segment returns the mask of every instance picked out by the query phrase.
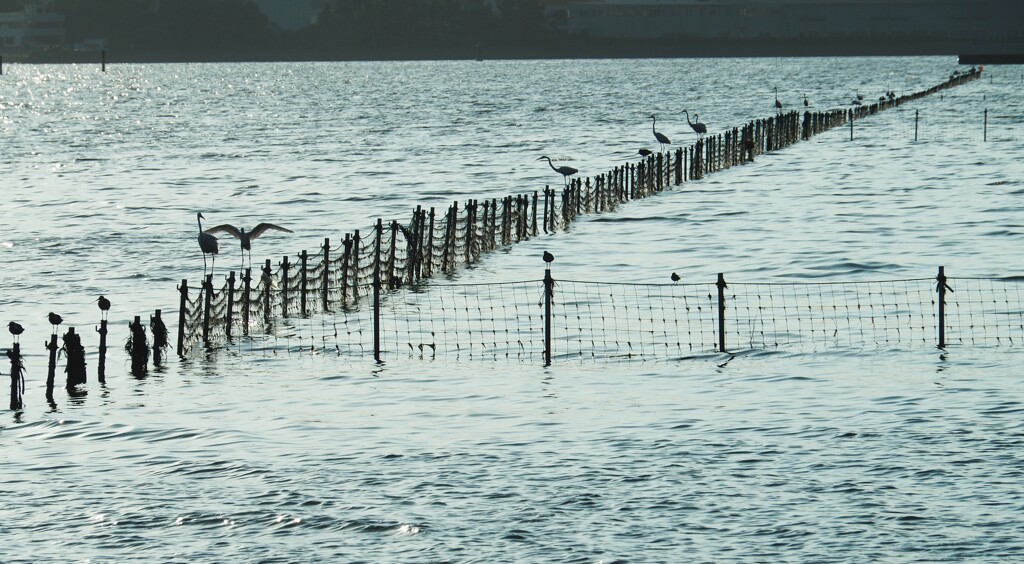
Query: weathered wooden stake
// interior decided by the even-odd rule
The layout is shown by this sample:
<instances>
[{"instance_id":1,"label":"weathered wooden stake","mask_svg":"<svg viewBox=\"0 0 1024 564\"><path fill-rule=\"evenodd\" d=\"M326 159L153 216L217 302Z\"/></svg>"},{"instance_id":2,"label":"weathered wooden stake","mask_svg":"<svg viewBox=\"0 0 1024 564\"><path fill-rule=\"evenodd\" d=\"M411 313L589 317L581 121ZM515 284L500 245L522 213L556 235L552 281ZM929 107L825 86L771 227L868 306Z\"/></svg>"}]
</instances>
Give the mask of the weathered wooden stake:
<instances>
[{"instance_id":1,"label":"weathered wooden stake","mask_svg":"<svg viewBox=\"0 0 1024 564\"><path fill-rule=\"evenodd\" d=\"M101 54L101 72L106 72L106 51L102 49Z\"/></svg>"},{"instance_id":2,"label":"weathered wooden stake","mask_svg":"<svg viewBox=\"0 0 1024 564\"><path fill-rule=\"evenodd\" d=\"M49 343L46 346L49 352L49 358L46 388L46 399L50 404L54 404L53 394L53 390L55 383L56 359L57 352L59 348L57 345L57 335L55 331L51 336Z\"/></svg>"},{"instance_id":3,"label":"weathered wooden stake","mask_svg":"<svg viewBox=\"0 0 1024 564\"><path fill-rule=\"evenodd\" d=\"M183 279L179 288L180 294L180 300L178 322L178 330L176 351L178 356L184 356L184 338L186 326L186 315L188 304L188 286L187 279Z\"/></svg>"},{"instance_id":4,"label":"weathered wooden stake","mask_svg":"<svg viewBox=\"0 0 1024 564\"><path fill-rule=\"evenodd\" d=\"M380 343L380 303L381 281L381 263L380 256L383 233L382 219L378 218L376 226L376 240L374 257L373 284L373 342L374 358L376 362L381 363L380 354L381 350Z\"/></svg>"},{"instance_id":5,"label":"weathered wooden stake","mask_svg":"<svg viewBox=\"0 0 1024 564\"><path fill-rule=\"evenodd\" d=\"M24 377L20 349L20 343L14 342L12 350L7 351L7 355L10 361L11 392L10 405L10 410L19 410L23 409Z\"/></svg>"},{"instance_id":6,"label":"weathered wooden stake","mask_svg":"<svg viewBox=\"0 0 1024 564\"><path fill-rule=\"evenodd\" d=\"M213 289L212 280L213 276L212 274L208 274L204 283L204 303L203 326L203 338L204 346L208 348L210 347L210 322L212 306L212 297Z\"/></svg>"},{"instance_id":7,"label":"weathered wooden stake","mask_svg":"<svg viewBox=\"0 0 1024 564\"><path fill-rule=\"evenodd\" d=\"M232 337L233 313L235 298L235 271L231 270L229 274L228 281L228 299L226 313L226 319L225 330L226 338L230 341Z\"/></svg>"},{"instance_id":8,"label":"weathered wooden stake","mask_svg":"<svg viewBox=\"0 0 1024 564\"><path fill-rule=\"evenodd\" d=\"M914 141L916 142L918 141L919 119L919 110L915 110L915 136Z\"/></svg>"},{"instance_id":9,"label":"weathered wooden stake","mask_svg":"<svg viewBox=\"0 0 1024 564\"><path fill-rule=\"evenodd\" d=\"M167 332L166 327L162 319L162 309L156 309L150 320L150 327L153 334L153 338L152 349L154 361L154 366L160 366L162 362L164 349L168 347L167 338Z\"/></svg>"},{"instance_id":10,"label":"weathered wooden stake","mask_svg":"<svg viewBox=\"0 0 1024 564\"><path fill-rule=\"evenodd\" d=\"M148 370L149 349L146 334L145 327L141 323L141 316L135 316L133 322L128 325L131 333L131 345L130 349L131 363L131 371L134 377L143 377Z\"/></svg>"},{"instance_id":11,"label":"weathered wooden stake","mask_svg":"<svg viewBox=\"0 0 1024 564\"><path fill-rule=\"evenodd\" d=\"M322 311L326 312L330 311L329 302L330 276L330 239L325 237L323 247L323 258L322 289Z\"/></svg>"},{"instance_id":12,"label":"weathered wooden stake","mask_svg":"<svg viewBox=\"0 0 1024 564\"><path fill-rule=\"evenodd\" d=\"M988 110L987 107L984 111L984 128L983 141L987 142L987 134Z\"/></svg>"},{"instance_id":13,"label":"weathered wooden stake","mask_svg":"<svg viewBox=\"0 0 1024 564\"><path fill-rule=\"evenodd\" d=\"M551 366L552 350L552 312L554 288L554 282L551 274L550 263L546 263L544 282L544 298L545 302L544 317L544 367Z\"/></svg>"},{"instance_id":14,"label":"weathered wooden stake","mask_svg":"<svg viewBox=\"0 0 1024 564\"><path fill-rule=\"evenodd\" d=\"M289 258L286 254L281 262L282 274L281 284L282 292L282 318L288 318L289 299Z\"/></svg>"},{"instance_id":15,"label":"weathered wooden stake","mask_svg":"<svg viewBox=\"0 0 1024 564\"><path fill-rule=\"evenodd\" d=\"M243 276L243 293L241 302L242 306L242 328L243 336L249 336L249 330L251 310L251 301L252 271L251 267L247 267Z\"/></svg>"},{"instance_id":16,"label":"weathered wooden stake","mask_svg":"<svg viewBox=\"0 0 1024 564\"><path fill-rule=\"evenodd\" d=\"M725 327L725 309L726 305L725 290L727 287L723 273L719 273L716 285L718 289L718 322L719 352L726 352Z\"/></svg>"},{"instance_id":17,"label":"weathered wooden stake","mask_svg":"<svg viewBox=\"0 0 1024 564\"><path fill-rule=\"evenodd\" d=\"M300 308L300 313L302 317L306 317L307 313L307 301L308 279L308 273L307 269L308 263L308 254L306 250L302 250L300 254Z\"/></svg>"},{"instance_id":18,"label":"weathered wooden stake","mask_svg":"<svg viewBox=\"0 0 1024 564\"><path fill-rule=\"evenodd\" d=\"M266 332L270 331L272 320L271 289L273 280L272 275L271 263L270 259L266 259L262 276L264 308L264 327Z\"/></svg>"},{"instance_id":19,"label":"weathered wooden stake","mask_svg":"<svg viewBox=\"0 0 1024 564\"><path fill-rule=\"evenodd\" d=\"M105 383L105 357L107 349L108 320L104 318L100 321L100 326L97 330L100 336L99 351L97 365L97 378L100 383Z\"/></svg>"}]
</instances>

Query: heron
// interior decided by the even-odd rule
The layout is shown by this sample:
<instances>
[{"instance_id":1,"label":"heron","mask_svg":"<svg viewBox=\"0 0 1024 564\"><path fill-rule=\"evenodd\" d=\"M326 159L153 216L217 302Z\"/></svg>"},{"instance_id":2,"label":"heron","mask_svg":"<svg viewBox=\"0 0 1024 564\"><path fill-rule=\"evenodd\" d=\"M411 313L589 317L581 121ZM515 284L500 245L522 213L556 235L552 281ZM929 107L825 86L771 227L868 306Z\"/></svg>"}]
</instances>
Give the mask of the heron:
<instances>
[{"instance_id":1,"label":"heron","mask_svg":"<svg viewBox=\"0 0 1024 564\"><path fill-rule=\"evenodd\" d=\"M695 121L691 121L688 114L688 110L682 110L686 117L687 122L690 126L698 135L700 137L708 131L706 125L699 122L699 115L695 114Z\"/></svg>"},{"instance_id":2,"label":"heron","mask_svg":"<svg viewBox=\"0 0 1024 564\"><path fill-rule=\"evenodd\" d=\"M549 252L544 250L543 257L544 262L549 264L554 261L554 256Z\"/></svg>"},{"instance_id":3,"label":"heron","mask_svg":"<svg viewBox=\"0 0 1024 564\"><path fill-rule=\"evenodd\" d=\"M809 101L805 94L803 101L804 106L807 107L809 106Z\"/></svg>"},{"instance_id":4,"label":"heron","mask_svg":"<svg viewBox=\"0 0 1024 564\"><path fill-rule=\"evenodd\" d=\"M652 131L656 139L661 145L661 150L664 151L664 145L670 145L671 143L670 139L665 135L659 132L655 129L656 121L656 117L653 113L649 116L652 120Z\"/></svg>"},{"instance_id":5,"label":"heron","mask_svg":"<svg viewBox=\"0 0 1024 564\"><path fill-rule=\"evenodd\" d=\"M543 156L536 160L547 160L551 168L558 173L564 176L564 182L567 186L568 179L569 177L578 173L578 170L572 167L568 166L563 166L555 167L552 162L550 158L546 156Z\"/></svg>"},{"instance_id":6,"label":"heron","mask_svg":"<svg viewBox=\"0 0 1024 564\"><path fill-rule=\"evenodd\" d=\"M778 110L782 111L783 105L779 99L778 98L778 89L779 88L775 87L775 106Z\"/></svg>"},{"instance_id":7,"label":"heron","mask_svg":"<svg viewBox=\"0 0 1024 564\"><path fill-rule=\"evenodd\" d=\"M15 339L15 343L17 343L19 337L24 331L23 326L16 322L12 322L14 321L8 323L9 332L13 335Z\"/></svg>"},{"instance_id":8,"label":"heron","mask_svg":"<svg viewBox=\"0 0 1024 564\"><path fill-rule=\"evenodd\" d=\"M638 150L638 154L643 157L648 157L652 155L653 154L651 150L644 148L642 148Z\"/></svg>"},{"instance_id":9,"label":"heron","mask_svg":"<svg viewBox=\"0 0 1024 564\"><path fill-rule=\"evenodd\" d=\"M675 283L679 282L681 278L680 277L677 273L673 272L672 272L670 277L673 282Z\"/></svg>"},{"instance_id":10,"label":"heron","mask_svg":"<svg viewBox=\"0 0 1024 564\"><path fill-rule=\"evenodd\" d=\"M201 221L204 217L202 212L197 212L197 221L199 225L199 229L198 242L203 254L204 262L204 278L206 274L206 254L211 254L211 262L210 273L212 274L215 261L215 257L219 252L219 246L217 238L211 234L203 231Z\"/></svg>"},{"instance_id":11,"label":"heron","mask_svg":"<svg viewBox=\"0 0 1024 564\"><path fill-rule=\"evenodd\" d=\"M49 312L47 318L49 322L53 327L53 330L56 334L57 328L63 321L63 319L60 315L53 312Z\"/></svg>"},{"instance_id":12,"label":"heron","mask_svg":"<svg viewBox=\"0 0 1024 564\"><path fill-rule=\"evenodd\" d=\"M227 233L239 240L242 252L242 267L244 270L245 259L245 255L248 250L250 267L251 265L251 241L259 237L268 231L273 230L289 233L295 233L291 230L271 223L258 223L251 231L246 232L244 228L237 228L229 224L224 224L205 230L204 233L211 235L214 233L221 232Z\"/></svg>"}]
</instances>

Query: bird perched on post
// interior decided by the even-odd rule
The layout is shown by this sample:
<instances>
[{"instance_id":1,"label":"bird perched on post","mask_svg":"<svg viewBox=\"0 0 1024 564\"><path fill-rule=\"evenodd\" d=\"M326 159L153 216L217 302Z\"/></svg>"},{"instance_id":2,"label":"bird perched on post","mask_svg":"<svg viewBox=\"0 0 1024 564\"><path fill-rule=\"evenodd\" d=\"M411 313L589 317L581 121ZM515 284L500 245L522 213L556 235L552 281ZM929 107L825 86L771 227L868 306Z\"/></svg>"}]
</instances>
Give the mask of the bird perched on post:
<instances>
[{"instance_id":1,"label":"bird perched on post","mask_svg":"<svg viewBox=\"0 0 1024 564\"><path fill-rule=\"evenodd\" d=\"M197 212L197 221L199 225L199 229L198 242L203 254L204 262L204 277L206 273L206 254L211 254L211 275L215 261L215 257L219 252L219 246L217 238L210 234L203 231L201 221L204 217L202 212Z\"/></svg>"},{"instance_id":2,"label":"bird perched on post","mask_svg":"<svg viewBox=\"0 0 1024 564\"><path fill-rule=\"evenodd\" d=\"M569 177L578 173L578 170L572 167L566 166L560 166L556 168L553 164L550 158L546 156L543 156L536 160L547 160L551 168L559 174L563 175L564 182L567 186L568 179Z\"/></svg>"},{"instance_id":3,"label":"bird perched on post","mask_svg":"<svg viewBox=\"0 0 1024 564\"><path fill-rule=\"evenodd\" d=\"M53 331L55 332L57 331L57 327L61 324L63 320L61 316L53 312L49 312L47 318L49 322L53 327Z\"/></svg>"},{"instance_id":4,"label":"bird perched on post","mask_svg":"<svg viewBox=\"0 0 1024 564\"><path fill-rule=\"evenodd\" d=\"M680 277L677 273L673 272L672 274L671 272L671 280L675 283L679 282L681 278Z\"/></svg>"},{"instance_id":5,"label":"bird perched on post","mask_svg":"<svg viewBox=\"0 0 1024 564\"><path fill-rule=\"evenodd\" d=\"M246 232L244 228L237 228L229 224L224 224L207 229L204 233L211 235L214 233L221 232L227 233L239 240L242 252L242 268L244 269L246 251L248 252L250 265L251 267L251 241L259 237L268 231L273 230L289 233L294 233L293 231L271 223L264 223L257 224L251 231Z\"/></svg>"},{"instance_id":6,"label":"bird perched on post","mask_svg":"<svg viewBox=\"0 0 1024 564\"><path fill-rule=\"evenodd\" d=\"M105 319L111 305L109 300L102 295L101 294L96 301L101 312L101 318Z\"/></svg>"},{"instance_id":7,"label":"bird perched on post","mask_svg":"<svg viewBox=\"0 0 1024 564\"><path fill-rule=\"evenodd\" d=\"M15 338L15 342L18 342L18 337L24 332L24 328L16 322L11 321L8 325L9 331Z\"/></svg>"},{"instance_id":8,"label":"bird perched on post","mask_svg":"<svg viewBox=\"0 0 1024 564\"><path fill-rule=\"evenodd\" d=\"M661 151L664 151L664 145L670 145L671 143L670 139L665 135L659 132L655 129L656 121L656 117L653 113L649 116L652 120L652 131L656 139L661 145Z\"/></svg>"},{"instance_id":9,"label":"bird perched on post","mask_svg":"<svg viewBox=\"0 0 1024 564\"><path fill-rule=\"evenodd\" d=\"M554 261L554 256L549 252L544 250L543 257L544 262L549 264Z\"/></svg>"}]
</instances>

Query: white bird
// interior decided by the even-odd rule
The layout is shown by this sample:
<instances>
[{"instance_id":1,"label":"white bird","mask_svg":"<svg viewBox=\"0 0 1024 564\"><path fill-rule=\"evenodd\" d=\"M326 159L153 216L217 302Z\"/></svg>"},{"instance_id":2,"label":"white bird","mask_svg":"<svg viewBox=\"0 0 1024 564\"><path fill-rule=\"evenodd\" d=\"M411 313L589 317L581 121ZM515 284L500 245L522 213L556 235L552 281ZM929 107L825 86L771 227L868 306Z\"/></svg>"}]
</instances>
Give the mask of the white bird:
<instances>
[{"instance_id":1,"label":"white bird","mask_svg":"<svg viewBox=\"0 0 1024 564\"><path fill-rule=\"evenodd\" d=\"M212 233L223 232L229 234L239 240L242 252L242 266L244 270L246 252L248 251L249 255L249 261L251 267L251 241L259 237L268 231L273 230L289 233L293 233L292 230L273 224L264 222L257 225L250 231L246 232L244 228L241 229L229 224L224 224L207 229L204 233L212 237Z\"/></svg>"},{"instance_id":2,"label":"white bird","mask_svg":"<svg viewBox=\"0 0 1024 564\"><path fill-rule=\"evenodd\" d=\"M219 252L219 246L217 238L210 234L203 231L201 221L204 217L202 212L197 212L197 220L199 227L198 242L203 254L204 262L204 278L206 273L206 254L211 254L211 262L210 273L212 274L215 261L215 257Z\"/></svg>"}]
</instances>

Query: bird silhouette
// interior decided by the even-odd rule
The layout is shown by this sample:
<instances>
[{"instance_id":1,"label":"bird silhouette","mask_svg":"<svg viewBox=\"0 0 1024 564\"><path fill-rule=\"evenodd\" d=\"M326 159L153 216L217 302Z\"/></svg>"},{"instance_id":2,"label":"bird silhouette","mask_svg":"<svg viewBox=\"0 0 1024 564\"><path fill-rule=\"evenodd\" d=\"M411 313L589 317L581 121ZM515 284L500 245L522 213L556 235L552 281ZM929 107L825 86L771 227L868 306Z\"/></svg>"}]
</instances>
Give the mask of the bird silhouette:
<instances>
[{"instance_id":1,"label":"bird silhouette","mask_svg":"<svg viewBox=\"0 0 1024 564\"><path fill-rule=\"evenodd\" d=\"M14 321L8 323L9 332L15 337L15 342L18 343L18 338L24 331L24 327Z\"/></svg>"},{"instance_id":2,"label":"bird silhouette","mask_svg":"<svg viewBox=\"0 0 1024 564\"><path fill-rule=\"evenodd\" d=\"M699 116L695 113L695 121L691 121L688 114L688 110L683 110L684 115L686 116L687 122L690 126L698 135L700 137L708 131L706 125L699 122Z\"/></svg>"},{"instance_id":3,"label":"bird silhouette","mask_svg":"<svg viewBox=\"0 0 1024 564\"><path fill-rule=\"evenodd\" d=\"M244 269L246 251L249 255L249 262L251 266L251 241L259 237L268 231L273 230L289 233L295 233L291 230L271 223L260 223L247 233L244 228L237 228L229 224L225 224L210 228L203 232L211 235L218 232L222 232L227 233L239 240L242 252L242 269Z\"/></svg>"},{"instance_id":4,"label":"bird silhouette","mask_svg":"<svg viewBox=\"0 0 1024 564\"><path fill-rule=\"evenodd\" d=\"M679 282L681 278L680 277L677 273L673 272L670 277L673 282Z\"/></svg>"},{"instance_id":5,"label":"bird silhouette","mask_svg":"<svg viewBox=\"0 0 1024 564\"><path fill-rule=\"evenodd\" d=\"M206 274L206 254L211 254L211 263L210 272L212 275L216 256L219 252L219 246L217 238L210 234L203 231L201 221L204 217L202 212L197 212L197 221L199 225L199 229L198 242L203 254L204 262L204 278Z\"/></svg>"},{"instance_id":6,"label":"bird silhouette","mask_svg":"<svg viewBox=\"0 0 1024 564\"><path fill-rule=\"evenodd\" d=\"M781 110L783 107L783 105L779 99L777 93L778 93L778 89L779 88L775 87L775 102L774 102L776 109Z\"/></svg>"},{"instance_id":7,"label":"bird silhouette","mask_svg":"<svg viewBox=\"0 0 1024 564\"><path fill-rule=\"evenodd\" d=\"M554 256L549 252L544 250L543 257L544 262L549 264L554 261Z\"/></svg>"},{"instance_id":8,"label":"bird silhouette","mask_svg":"<svg viewBox=\"0 0 1024 564\"><path fill-rule=\"evenodd\" d=\"M568 166L563 166L555 167L552 162L550 158L546 156L543 156L536 160L547 160L551 168L558 173L564 176L564 182L567 186L568 179L569 177L578 173L578 170L572 167Z\"/></svg>"},{"instance_id":9,"label":"bird silhouette","mask_svg":"<svg viewBox=\"0 0 1024 564\"><path fill-rule=\"evenodd\" d=\"M111 305L110 301L101 294L97 300L98 306L100 310L105 312L109 310Z\"/></svg>"},{"instance_id":10,"label":"bird silhouette","mask_svg":"<svg viewBox=\"0 0 1024 564\"><path fill-rule=\"evenodd\" d=\"M652 120L652 131L656 139L661 145L661 150L664 151L664 145L670 145L671 143L670 139L665 135L659 132L655 129L656 121L656 117L653 113L649 116Z\"/></svg>"},{"instance_id":11,"label":"bird silhouette","mask_svg":"<svg viewBox=\"0 0 1024 564\"><path fill-rule=\"evenodd\" d=\"M63 318L59 315L53 312L49 312L47 318L49 322L53 327L53 331L56 332L58 326L63 322Z\"/></svg>"},{"instance_id":12,"label":"bird silhouette","mask_svg":"<svg viewBox=\"0 0 1024 564\"><path fill-rule=\"evenodd\" d=\"M804 106L807 107L809 106L809 102L805 94L803 101Z\"/></svg>"},{"instance_id":13,"label":"bird silhouette","mask_svg":"<svg viewBox=\"0 0 1024 564\"><path fill-rule=\"evenodd\" d=\"M642 148L638 150L638 154L643 157L647 157L653 154L649 149Z\"/></svg>"}]
</instances>

